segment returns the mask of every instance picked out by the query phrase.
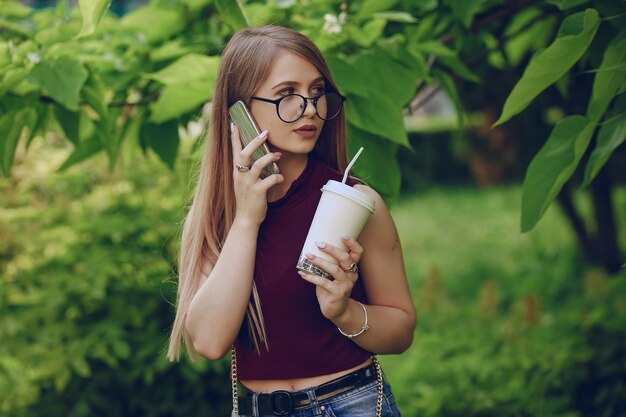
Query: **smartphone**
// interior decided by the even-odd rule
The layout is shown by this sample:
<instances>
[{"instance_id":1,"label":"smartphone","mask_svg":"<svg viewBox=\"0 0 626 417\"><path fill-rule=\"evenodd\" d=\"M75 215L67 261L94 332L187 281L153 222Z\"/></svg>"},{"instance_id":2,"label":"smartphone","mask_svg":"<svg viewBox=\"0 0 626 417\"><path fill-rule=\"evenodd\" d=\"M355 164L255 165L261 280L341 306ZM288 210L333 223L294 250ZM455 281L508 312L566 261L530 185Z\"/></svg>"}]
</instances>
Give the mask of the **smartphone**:
<instances>
[{"instance_id":1,"label":"smartphone","mask_svg":"<svg viewBox=\"0 0 626 417\"><path fill-rule=\"evenodd\" d=\"M230 120L238 127L240 139L244 148L247 145L261 133L257 125L244 102L240 100L232 105L229 109ZM278 166L274 161L272 163L262 170L260 177L263 178L273 174L281 174ZM256 149L252 157L253 162L270 152L265 142L260 147Z\"/></svg>"}]
</instances>

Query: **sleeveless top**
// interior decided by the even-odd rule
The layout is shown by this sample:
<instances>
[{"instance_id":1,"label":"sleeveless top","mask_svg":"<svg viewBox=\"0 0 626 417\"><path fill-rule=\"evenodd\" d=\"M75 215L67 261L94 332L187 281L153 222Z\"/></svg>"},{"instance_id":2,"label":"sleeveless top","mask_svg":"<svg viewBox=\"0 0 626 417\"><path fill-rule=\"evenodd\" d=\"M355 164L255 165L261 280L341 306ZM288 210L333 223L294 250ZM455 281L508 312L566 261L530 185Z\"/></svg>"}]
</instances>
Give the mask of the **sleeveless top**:
<instances>
[{"instance_id":1,"label":"sleeveless top","mask_svg":"<svg viewBox=\"0 0 626 417\"><path fill-rule=\"evenodd\" d=\"M245 323L235 344L239 379L247 380L288 379L323 375L342 371L364 363L372 354L339 333L337 327L322 314L316 296L316 287L302 278L297 272L296 266L318 203L321 197L321 188L330 179L341 181L343 175L310 156L307 165L299 178L294 181L285 195L277 201L269 203L265 220L260 227L255 261L254 278L260 298L268 342L269 352L262 343L258 354L248 336ZM350 297L367 305L367 299L362 281L358 279ZM352 186L359 182L350 178L347 183Z\"/></svg>"}]
</instances>

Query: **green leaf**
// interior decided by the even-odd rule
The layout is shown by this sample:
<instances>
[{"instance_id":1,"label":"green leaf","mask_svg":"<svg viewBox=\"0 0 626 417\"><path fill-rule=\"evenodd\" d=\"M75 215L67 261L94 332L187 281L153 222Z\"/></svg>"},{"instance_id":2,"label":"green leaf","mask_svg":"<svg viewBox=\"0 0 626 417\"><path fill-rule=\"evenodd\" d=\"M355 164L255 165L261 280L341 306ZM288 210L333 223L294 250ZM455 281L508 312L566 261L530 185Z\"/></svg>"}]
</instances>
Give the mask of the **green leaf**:
<instances>
[{"instance_id":1,"label":"green leaf","mask_svg":"<svg viewBox=\"0 0 626 417\"><path fill-rule=\"evenodd\" d=\"M113 342L112 346L114 354L118 357L122 359L126 359L127 358L131 355L132 351L131 347L125 342L121 340L116 340L118 341Z\"/></svg>"},{"instance_id":2,"label":"green leaf","mask_svg":"<svg viewBox=\"0 0 626 417\"><path fill-rule=\"evenodd\" d=\"M361 97L356 95L350 96L346 103L345 109L347 121L360 129L382 137L387 139L394 143L410 147L403 122L402 113L402 108L390 101L389 97L373 90L367 98Z\"/></svg>"},{"instance_id":3,"label":"green leaf","mask_svg":"<svg viewBox=\"0 0 626 417\"><path fill-rule=\"evenodd\" d=\"M7 66L12 62L11 54L9 46L10 45L6 42L1 41L0 44L0 68Z\"/></svg>"},{"instance_id":4,"label":"green leaf","mask_svg":"<svg viewBox=\"0 0 626 417\"><path fill-rule=\"evenodd\" d=\"M82 17L82 26L78 37L90 35L95 32L98 25L102 17L108 8L112 0L79 0L79 6Z\"/></svg>"},{"instance_id":5,"label":"green leaf","mask_svg":"<svg viewBox=\"0 0 626 417\"><path fill-rule=\"evenodd\" d=\"M564 118L554 127L547 141L531 162L527 171L523 186L521 231L525 232L530 230L536 225L565 183L573 174L588 146L595 128L595 123L584 116L577 115Z\"/></svg>"},{"instance_id":6,"label":"green leaf","mask_svg":"<svg viewBox=\"0 0 626 417\"><path fill-rule=\"evenodd\" d=\"M125 15L120 20L122 26L135 29L141 32L149 42L156 42L165 40L183 31L186 25L182 7L175 7L161 8L155 5L140 7Z\"/></svg>"},{"instance_id":7,"label":"green leaf","mask_svg":"<svg viewBox=\"0 0 626 417\"><path fill-rule=\"evenodd\" d=\"M387 21L405 23L416 23L418 20L413 16L410 13L398 11L389 11L385 12L374 13L372 16L376 19L383 19Z\"/></svg>"},{"instance_id":8,"label":"green leaf","mask_svg":"<svg viewBox=\"0 0 626 417\"><path fill-rule=\"evenodd\" d=\"M480 78L473 72L456 56L451 57L445 56L440 56L439 61L449 68L453 70L458 76L466 80L471 81L477 83L481 82Z\"/></svg>"},{"instance_id":9,"label":"green leaf","mask_svg":"<svg viewBox=\"0 0 626 417\"><path fill-rule=\"evenodd\" d=\"M144 77L155 80L165 85L177 84L182 82L186 82L190 80L198 80L202 79L209 80L216 80L220 59L219 57L209 56L198 54L189 54L179 59L161 70L154 73L145 74Z\"/></svg>"},{"instance_id":10,"label":"green leaf","mask_svg":"<svg viewBox=\"0 0 626 417\"><path fill-rule=\"evenodd\" d=\"M597 136L596 145L588 161L585 173L585 178L583 186L588 186L608 160L614 151L623 143L626 138L626 95L622 94L616 101L613 111L606 116L605 122L601 127Z\"/></svg>"},{"instance_id":11,"label":"green leaf","mask_svg":"<svg viewBox=\"0 0 626 417\"><path fill-rule=\"evenodd\" d=\"M199 10L212 3L214 1L212 0L182 0L182 1L191 11L195 11Z\"/></svg>"},{"instance_id":12,"label":"green leaf","mask_svg":"<svg viewBox=\"0 0 626 417\"><path fill-rule=\"evenodd\" d=\"M447 47L439 41L430 40L428 41L412 43L411 48L422 52L427 54L431 54L440 57L455 57L458 55L452 50Z\"/></svg>"},{"instance_id":13,"label":"green leaf","mask_svg":"<svg viewBox=\"0 0 626 417\"><path fill-rule=\"evenodd\" d=\"M0 83L0 96L3 96L6 92L11 90L17 86L29 76L30 71L25 68L18 67L9 69L5 72Z\"/></svg>"},{"instance_id":14,"label":"green leaf","mask_svg":"<svg viewBox=\"0 0 626 417\"><path fill-rule=\"evenodd\" d=\"M3 18L2 23L2 27L3 31L7 30L18 34L26 38L32 38L35 34L33 27L30 25L26 26L16 22L14 22Z\"/></svg>"},{"instance_id":15,"label":"green leaf","mask_svg":"<svg viewBox=\"0 0 626 417\"><path fill-rule=\"evenodd\" d=\"M438 16L433 13L420 17L420 21L417 25L407 28L406 35L410 43L418 43L433 38L432 30L436 22Z\"/></svg>"},{"instance_id":16,"label":"green leaf","mask_svg":"<svg viewBox=\"0 0 626 417\"><path fill-rule=\"evenodd\" d=\"M93 134L96 139L100 141L106 152L109 162L109 168L112 170L117 159L119 148L118 138L115 134L109 120L95 120L94 125L95 129ZM88 118L86 115L82 118Z\"/></svg>"},{"instance_id":17,"label":"green leaf","mask_svg":"<svg viewBox=\"0 0 626 417\"><path fill-rule=\"evenodd\" d=\"M153 124L149 123L142 126L140 134L142 143L152 148L166 165L173 170L179 143L178 124L176 121L170 121L163 124Z\"/></svg>"},{"instance_id":18,"label":"green leaf","mask_svg":"<svg viewBox=\"0 0 626 417\"><path fill-rule=\"evenodd\" d=\"M105 96L105 92L95 85L89 84L85 84L81 92L81 96L86 103L99 115L101 120L108 120L109 109L106 102Z\"/></svg>"},{"instance_id":19,"label":"green leaf","mask_svg":"<svg viewBox=\"0 0 626 417\"><path fill-rule=\"evenodd\" d=\"M0 1L0 16L7 17L24 18L28 16L33 10L33 9L17 1L8 1Z\"/></svg>"},{"instance_id":20,"label":"green leaf","mask_svg":"<svg viewBox=\"0 0 626 417\"><path fill-rule=\"evenodd\" d=\"M150 120L156 123L160 123L180 116L196 109L203 103L209 100L212 96L214 85L214 80L206 78L204 79L197 79L166 86L162 91L157 101L150 106L151 114Z\"/></svg>"},{"instance_id":21,"label":"green leaf","mask_svg":"<svg viewBox=\"0 0 626 417\"><path fill-rule=\"evenodd\" d=\"M359 54L351 62L353 66L351 73L359 82L363 83L369 94L374 89L382 93L392 102L398 107L402 107L414 97L415 89L417 85L419 75L413 69L402 62L394 59L381 47L370 52Z\"/></svg>"},{"instance_id":22,"label":"green leaf","mask_svg":"<svg viewBox=\"0 0 626 417\"><path fill-rule=\"evenodd\" d=\"M549 3L557 7L561 10L566 10L589 2L589 0L546 0L548 4Z\"/></svg>"},{"instance_id":23,"label":"green leaf","mask_svg":"<svg viewBox=\"0 0 626 417\"><path fill-rule=\"evenodd\" d=\"M37 64L33 69L30 76L45 90L50 97L70 110L77 111L79 108L79 103L80 91L87 78L88 74L82 63L77 60L66 56L62 56L55 60L51 61L43 61Z\"/></svg>"},{"instance_id":24,"label":"green leaf","mask_svg":"<svg viewBox=\"0 0 626 417\"><path fill-rule=\"evenodd\" d=\"M36 35L34 39L42 48L50 46L56 43L62 43L66 42L70 40L76 36L77 28L73 26L67 25L58 25L56 26L48 27L38 30Z\"/></svg>"},{"instance_id":25,"label":"green leaf","mask_svg":"<svg viewBox=\"0 0 626 417\"><path fill-rule=\"evenodd\" d=\"M33 110L29 117L27 124L29 127L28 137L26 143L26 149L29 148L34 138L39 134L40 134L40 130L46 119L47 115L46 111L47 106L42 103L37 103L31 106L32 110Z\"/></svg>"},{"instance_id":26,"label":"green leaf","mask_svg":"<svg viewBox=\"0 0 626 417\"><path fill-rule=\"evenodd\" d=\"M54 374L54 385L57 392L62 392L70 381L72 374L68 368L65 368Z\"/></svg>"},{"instance_id":27,"label":"green leaf","mask_svg":"<svg viewBox=\"0 0 626 417\"><path fill-rule=\"evenodd\" d=\"M124 166L128 168L132 167L135 162L134 156L140 144L140 131L141 127L145 121L145 110L134 109L134 114L130 115L124 122L121 134L121 147L120 151Z\"/></svg>"},{"instance_id":28,"label":"green leaf","mask_svg":"<svg viewBox=\"0 0 626 417\"><path fill-rule=\"evenodd\" d=\"M78 111L75 112L67 110L66 108L58 104L54 106L55 115L64 132L66 137L76 146L80 140L79 131L80 119L80 115Z\"/></svg>"},{"instance_id":29,"label":"green leaf","mask_svg":"<svg viewBox=\"0 0 626 417\"><path fill-rule=\"evenodd\" d=\"M417 79L428 82L430 81L430 70L423 53L411 48L410 45L404 45L392 44L390 45L386 45L386 51L397 61L402 61L404 65L409 66Z\"/></svg>"},{"instance_id":30,"label":"green leaf","mask_svg":"<svg viewBox=\"0 0 626 417\"><path fill-rule=\"evenodd\" d=\"M239 30L251 26L242 5L241 0L216 0L216 6L220 15L221 15L225 22L235 30Z\"/></svg>"},{"instance_id":31,"label":"green leaf","mask_svg":"<svg viewBox=\"0 0 626 417\"><path fill-rule=\"evenodd\" d=\"M384 12L394 7L398 0L365 0L360 6L356 15L356 19L363 19L372 17L373 14Z\"/></svg>"},{"instance_id":32,"label":"green leaf","mask_svg":"<svg viewBox=\"0 0 626 417\"><path fill-rule=\"evenodd\" d=\"M360 129L348 122L347 127L348 147L349 155L353 155L358 151L359 147L363 146L364 150L353 169L354 175L362 180L375 189L385 198L394 199L399 195L401 182L401 172L397 161L396 154L398 146L381 137Z\"/></svg>"},{"instance_id":33,"label":"green leaf","mask_svg":"<svg viewBox=\"0 0 626 417\"><path fill-rule=\"evenodd\" d=\"M522 61L530 54L532 55L535 51L542 49L551 42L551 40L554 35L554 27L557 21L556 15L550 15L546 16L546 12L542 8L536 7L532 7L516 13L511 22L506 28L504 34L499 35L507 39L504 45L504 51L499 47L500 41L496 40L495 44L488 46L492 50L498 49L499 54L505 53L507 65L512 68L519 66Z\"/></svg>"},{"instance_id":34,"label":"green leaf","mask_svg":"<svg viewBox=\"0 0 626 417\"><path fill-rule=\"evenodd\" d=\"M565 74L580 58L587 49L594 37L600 22L598 12L592 8L582 12L568 16L563 22L560 29L560 36L547 48L534 56L526 68L521 78L517 83L505 102L502 114L493 127L503 123L526 108L535 97Z\"/></svg>"},{"instance_id":35,"label":"green leaf","mask_svg":"<svg viewBox=\"0 0 626 417\"><path fill-rule=\"evenodd\" d=\"M348 27L350 35L350 39L356 44L364 48L369 48L377 40L381 37L383 31L387 24L387 21L382 19L371 19L362 28L351 26Z\"/></svg>"},{"instance_id":36,"label":"green leaf","mask_svg":"<svg viewBox=\"0 0 626 417\"><path fill-rule=\"evenodd\" d=\"M473 21L475 15L483 9L485 4L488 0L474 0L470 1L466 0L445 0L444 3L448 5L451 9L453 15L463 23L465 27L469 28Z\"/></svg>"},{"instance_id":37,"label":"green leaf","mask_svg":"<svg viewBox=\"0 0 626 417\"><path fill-rule=\"evenodd\" d=\"M460 130L463 129L464 123L463 114L464 112L461 100L458 94L456 86L453 79L450 75L445 72L437 70L433 70L432 74L435 79L438 80L441 87L446 93L454 105L456 111L457 119L457 124Z\"/></svg>"},{"instance_id":38,"label":"green leaf","mask_svg":"<svg viewBox=\"0 0 626 417\"><path fill-rule=\"evenodd\" d=\"M88 158L94 155L103 149L103 145L100 139L94 134L86 140L82 140L75 149L72 153L63 163L58 169L59 172L65 170L71 166Z\"/></svg>"},{"instance_id":39,"label":"green leaf","mask_svg":"<svg viewBox=\"0 0 626 417\"><path fill-rule=\"evenodd\" d=\"M623 31L614 39L608 45L594 79L591 98L588 105L587 116L596 122L600 120L614 97L626 82L626 71L620 68L626 63L626 31Z\"/></svg>"},{"instance_id":40,"label":"green leaf","mask_svg":"<svg viewBox=\"0 0 626 417\"><path fill-rule=\"evenodd\" d=\"M327 57L327 62L333 76L334 81L341 87L343 93L351 93L360 95L366 98L370 90L370 88L359 78L354 76L355 71L355 67L353 63L348 62L336 55L331 55Z\"/></svg>"},{"instance_id":41,"label":"green leaf","mask_svg":"<svg viewBox=\"0 0 626 417\"><path fill-rule=\"evenodd\" d=\"M201 53L203 49L203 45L185 45L182 39L175 39L151 50L150 53L150 60L154 62L158 62L166 60L170 60L181 57L181 56L194 53Z\"/></svg>"},{"instance_id":42,"label":"green leaf","mask_svg":"<svg viewBox=\"0 0 626 417\"><path fill-rule=\"evenodd\" d=\"M79 355L71 355L71 365L78 375L84 378L87 378L91 376L91 369L88 363L85 358Z\"/></svg>"},{"instance_id":43,"label":"green leaf","mask_svg":"<svg viewBox=\"0 0 626 417\"><path fill-rule=\"evenodd\" d=\"M10 111L3 115L0 119L0 167L4 175L8 176L10 172L18 142L24 125L28 109L22 107L22 109Z\"/></svg>"}]
</instances>

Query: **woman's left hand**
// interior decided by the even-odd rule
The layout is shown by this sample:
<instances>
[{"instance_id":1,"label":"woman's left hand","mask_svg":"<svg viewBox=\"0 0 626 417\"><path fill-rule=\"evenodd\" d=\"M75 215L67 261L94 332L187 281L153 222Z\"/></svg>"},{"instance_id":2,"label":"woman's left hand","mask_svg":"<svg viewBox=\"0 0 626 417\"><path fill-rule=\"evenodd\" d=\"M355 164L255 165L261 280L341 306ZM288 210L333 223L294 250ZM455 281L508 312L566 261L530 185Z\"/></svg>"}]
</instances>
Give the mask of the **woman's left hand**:
<instances>
[{"instance_id":1,"label":"woman's left hand","mask_svg":"<svg viewBox=\"0 0 626 417\"><path fill-rule=\"evenodd\" d=\"M334 280L321 277L313 274L300 271L298 273L307 281L315 285L317 298L323 315L331 321L337 319L346 311L347 305L352 289L358 278L358 271L356 267L362 257L363 249L361 245L349 236L343 236L344 247L340 248L323 242L317 242L318 249L331 257L332 262L312 254L305 254L309 262L317 266L330 274Z\"/></svg>"}]
</instances>

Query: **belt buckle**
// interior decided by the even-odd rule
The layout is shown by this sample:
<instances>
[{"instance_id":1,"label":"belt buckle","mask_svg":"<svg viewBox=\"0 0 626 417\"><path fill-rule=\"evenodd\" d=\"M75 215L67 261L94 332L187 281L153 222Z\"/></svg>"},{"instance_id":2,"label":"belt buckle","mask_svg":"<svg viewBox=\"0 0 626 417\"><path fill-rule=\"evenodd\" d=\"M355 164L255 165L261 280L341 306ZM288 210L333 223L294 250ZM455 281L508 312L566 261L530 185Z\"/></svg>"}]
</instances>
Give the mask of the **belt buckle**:
<instances>
[{"instance_id":1,"label":"belt buckle","mask_svg":"<svg viewBox=\"0 0 626 417\"><path fill-rule=\"evenodd\" d=\"M272 411L275 415L282 416L290 414L293 410L294 406L290 392L283 390L278 390L270 393L270 404Z\"/></svg>"}]
</instances>

